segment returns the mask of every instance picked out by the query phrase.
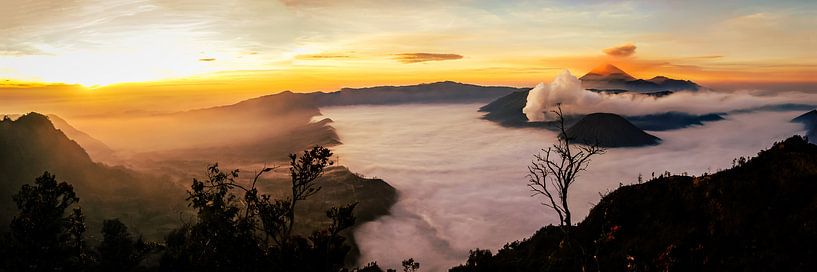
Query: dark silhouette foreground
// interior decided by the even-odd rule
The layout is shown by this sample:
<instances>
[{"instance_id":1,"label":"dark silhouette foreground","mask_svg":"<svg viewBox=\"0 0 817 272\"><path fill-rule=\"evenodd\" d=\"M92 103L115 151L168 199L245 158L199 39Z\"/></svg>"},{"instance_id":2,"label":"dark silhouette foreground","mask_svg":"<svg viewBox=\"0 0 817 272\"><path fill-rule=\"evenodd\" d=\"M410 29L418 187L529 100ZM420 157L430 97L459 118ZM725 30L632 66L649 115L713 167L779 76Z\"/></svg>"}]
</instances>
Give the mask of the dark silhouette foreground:
<instances>
[{"instance_id":1,"label":"dark silhouette foreground","mask_svg":"<svg viewBox=\"0 0 817 272\"><path fill-rule=\"evenodd\" d=\"M79 198L70 184L57 181L55 177L47 172L37 179L34 185L27 184L13 197L20 213L11 221L10 232L3 235L0 244L0 271L349 271L345 266L345 259L351 248L342 233L356 223L354 212L357 202L326 210L326 216L332 221L329 225L306 236L293 233L297 205L322 189L316 181L332 163L332 152L319 146L303 152L300 156L290 155L291 196L277 200L257 189L259 178L274 168L264 168L249 182L240 182L238 169L226 173L216 165L209 166L206 180L194 179L186 201L197 213L196 220L170 232L163 243L146 242L141 237L133 238L125 225L117 219L105 220L102 227L102 242L93 248L85 243L85 218L78 204ZM419 264L410 258L403 266L413 271L419 268ZM361 269L367 271L383 271L373 263Z\"/></svg>"},{"instance_id":2,"label":"dark silhouette foreground","mask_svg":"<svg viewBox=\"0 0 817 272\"><path fill-rule=\"evenodd\" d=\"M603 197L583 222L571 228L569 238L560 227L546 226L527 239L507 244L494 255L488 250L474 250L465 264L455 267L450 271L817 271L817 195L817 145L809 144L803 137L795 136L777 144L750 159L740 158L731 169L696 177L673 175L666 173L645 183L623 186Z\"/></svg>"}]
</instances>

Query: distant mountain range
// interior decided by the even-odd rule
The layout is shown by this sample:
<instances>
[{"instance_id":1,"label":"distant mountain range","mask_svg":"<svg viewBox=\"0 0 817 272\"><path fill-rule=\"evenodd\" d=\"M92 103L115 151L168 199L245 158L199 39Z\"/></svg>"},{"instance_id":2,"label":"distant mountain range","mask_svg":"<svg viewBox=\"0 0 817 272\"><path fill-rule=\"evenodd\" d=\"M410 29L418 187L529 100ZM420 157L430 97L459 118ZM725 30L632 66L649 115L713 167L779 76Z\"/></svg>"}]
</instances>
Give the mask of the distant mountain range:
<instances>
[{"instance_id":1,"label":"distant mountain range","mask_svg":"<svg viewBox=\"0 0 817 272\"><path fill-rule=\"evenodd\" d=\"M612 91L628 91L646 93L658 92L693 91L699 90L700 86L692 81L672 79L664 76L657 76L647 80L635 78L612 64L605 64L595 68L585 75L579 78L582 82L582 86L587 89L591 89L599 91L611 90Z\"/></svg>"},{"instance_id":2,"label":"distant mountain range","mask_svg":"<svg viewBox=\"0 0 817 272\"><path fill-rule=\"evenodd\" d=\"M388 105L414 103L466 103L487 102L497 98L520 90L519 88L495 86L482 86L448 81L404 86L382 86L362 88L344 88L338 91L326 93L320 92L305 94L306 96L311 97L317 106L369 105Z\"/></svg>"}]
</instances>

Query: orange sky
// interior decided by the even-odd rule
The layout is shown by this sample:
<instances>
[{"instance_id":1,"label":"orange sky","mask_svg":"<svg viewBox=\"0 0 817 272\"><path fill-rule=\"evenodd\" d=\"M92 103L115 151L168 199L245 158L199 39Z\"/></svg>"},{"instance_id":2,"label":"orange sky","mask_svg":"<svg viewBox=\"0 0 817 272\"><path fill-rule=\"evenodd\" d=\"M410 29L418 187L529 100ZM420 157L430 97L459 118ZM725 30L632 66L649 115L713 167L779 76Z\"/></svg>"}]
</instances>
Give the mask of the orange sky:
<instances>
[{"instance_id":1,"label":"orange sky","mask_svg":"<svg viewBox=\"0 0 817 272\"><path fill-rule=\"evenodd\" d=\"M106 104L131 98L181 97L193 95L196 99L182 104L207 105L287 90L302 92L377 85L399 85L448 80L487 85L531 86L550 79L564 68L580 76L599 64L612 63L635 76L646 78L659 75L692 80L707 85L740 88L817 88L817 41L813 27L817 24L817 4L813 1L717 1L581 1L422 1L319 0L299 1L247 0L219 1L149 0L83 0L77 1L7 0L0 12L0 98L6 99L6 111L11 110L12 101L65 101L73 96ZM151 107L149 99L132 103Z\"/></svg>"}]
</instances>

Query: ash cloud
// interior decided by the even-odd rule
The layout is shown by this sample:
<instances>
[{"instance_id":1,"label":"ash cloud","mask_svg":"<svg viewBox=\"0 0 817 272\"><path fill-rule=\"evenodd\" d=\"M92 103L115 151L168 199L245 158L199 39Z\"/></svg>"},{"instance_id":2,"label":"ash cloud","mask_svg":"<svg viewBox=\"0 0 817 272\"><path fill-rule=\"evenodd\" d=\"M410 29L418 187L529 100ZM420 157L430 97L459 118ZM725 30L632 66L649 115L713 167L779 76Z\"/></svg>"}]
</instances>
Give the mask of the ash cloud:
<instances>
[{"instance_id":1,"label":"ash cloud","mask_svg":"<svg viewBox=\"0 0 817 272\"><path fill-rule=\"evenodd\" d=\"M423 62L434 61L455 60L464 58L463 56L458 54L430 53L401 53L394 55L394 59L398 61L406 64Z\"/></svg>"},{"instance_id":2,"label":"ash cloud","mask_svg":"<svg viewBox=\"0 0 817 272\"><path fill-rule=\"evenodd\" d=\"M633 44L623 44L625 45L621 45L609 48L604 49L603 51L606 55L616 57L628 57L634 55L637 47Z\"/></svg>"}]
</instances>

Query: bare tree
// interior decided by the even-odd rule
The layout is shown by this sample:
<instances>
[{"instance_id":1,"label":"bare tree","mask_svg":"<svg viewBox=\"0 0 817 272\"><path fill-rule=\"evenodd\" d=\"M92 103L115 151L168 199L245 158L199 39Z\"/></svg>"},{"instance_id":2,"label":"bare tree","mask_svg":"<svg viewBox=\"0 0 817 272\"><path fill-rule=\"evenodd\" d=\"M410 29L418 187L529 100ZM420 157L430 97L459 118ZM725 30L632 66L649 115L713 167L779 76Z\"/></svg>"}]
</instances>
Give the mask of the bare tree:
<instances>
[{"instance_id":1,"label":"bare tree","mask_svg":"<svg viewBox=\"0 0 817 272\"><path fill-rule=\"evenodd\" d=\"M607 150L597 144L587 145L576 145L572 142L573 138L567 134L567 129L565 125L565 118L560 105L557 104L557 110L552 111L557 117L557 124L560 134L556 143L546 149L542 149L543 153L535 154L530 166L528 166L529 172L528 186L532 192L532 196L541 195L546 198L546 202L542 202L543 205L552 209L556 212L560 220L560 226L572 226L571 214L568 204L568 195L570 187L576 180L580 173L586 170L590 163L590 157L597 155L604 154Z\"/></svg>"}]
</instances>

